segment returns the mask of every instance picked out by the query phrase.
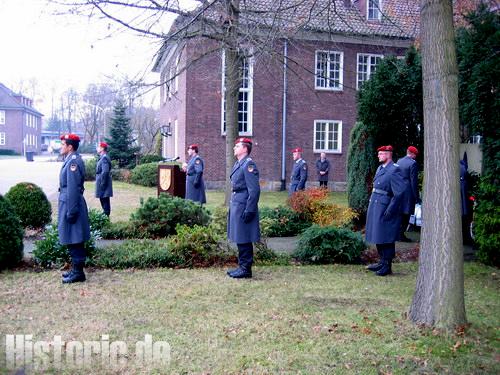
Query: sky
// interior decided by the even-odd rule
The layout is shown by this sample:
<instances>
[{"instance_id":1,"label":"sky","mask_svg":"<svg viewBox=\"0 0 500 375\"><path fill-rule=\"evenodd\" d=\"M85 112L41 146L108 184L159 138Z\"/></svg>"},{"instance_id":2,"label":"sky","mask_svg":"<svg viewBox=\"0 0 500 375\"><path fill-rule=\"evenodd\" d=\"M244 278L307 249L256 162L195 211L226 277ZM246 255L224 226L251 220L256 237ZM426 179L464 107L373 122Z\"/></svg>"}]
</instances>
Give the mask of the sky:
<instances>
[{"instance_id":1,"label":"sky","mask_svg":"<svg viewBox=\"0 0 500 375\"><path fill-rule=\"evenodd\" d=\"M0 0L0 81L15 92L26 86L27 96L31 96L30 82L35 82L35 108L44 113L46 119L50 114L53 91L56 95L71 87L82 92L88 84L106 81L108 77L133 77L144 76L150 82L159 79L158 74L150 72L160 45L158 40L147 39L130 31L118 30L116 26L105 20L77 15L69 15L66 10L44 0ZM155 98L151 98L150 102L159 102L159 93L155 93ZM65 13L60 16L55 13Z\"/></svg>"}]
</instances>

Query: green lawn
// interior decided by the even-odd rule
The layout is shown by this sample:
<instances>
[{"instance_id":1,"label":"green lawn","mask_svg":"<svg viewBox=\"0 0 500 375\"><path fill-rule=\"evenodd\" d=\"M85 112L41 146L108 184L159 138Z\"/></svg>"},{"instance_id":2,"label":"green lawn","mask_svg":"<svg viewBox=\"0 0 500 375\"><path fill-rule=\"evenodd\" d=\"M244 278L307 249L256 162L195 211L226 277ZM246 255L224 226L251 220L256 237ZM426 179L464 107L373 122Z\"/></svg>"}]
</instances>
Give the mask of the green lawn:
<instances>
[{"instance_id":1,"label":"green lawn","mask_svg":"<svg viewBox=\"0 0 500 375\"><path fill-rule=\"evenodd\" d=\"M129 220L130 214L139 207L140 198L156 197L156 187L152 188L135 185L122 182L114 181L113 184L114 195L111 199L111 219L113 222L118 221L125 221ZM281 192L261 192L259 207L275 207L279 205L285 205L288 195L286 191ZM95 189L95 181L90 182L85 182L85 198L89 208L101 208L99 200L94 197ZM224 201L224 191L213 191L211 190L207 192L207 202L206 207L211 210L218 206L222 205ZM330 201L340 205L347 206L347 194L344 192L331 192L329 198ZM56 220L57 210L57 200L53 200L52 205L54 214L52 219Z\"/></svg>"},{"instance_id":2,"label":"green lawn","mask_svg":"<svg viewBox=\"0 0 500 375\"><path fill-rule=\"evenodd\" d=\"M379 278L357 265L255 267L253 280L234 280L226 277L224 268L176 270L169 269L116 271L102 270L88 273L88 283L65 286L61 285L59 272L0 272L0 335L0 369L5 367L5 334L33 334L32 341L49 340L60 334L63 340L101 340L101 335L110 334L110 341L123 340L131 350L147 334L151 334L154 341L167 341L171 347L171 363L155 373L176 373L219 374L225 373L358 374L500 374L499 354L500 344L500 310L498 270L473 263L465 264L465 283L467 316L471 324L464 334L447 335L415 326L404 318L414 291L417 264L395 264L395 276ZM122 374L153 373L151 369L143 366L135 367L132 353L126 366L113 372ZM110 372L101 365L94 357L91 366L80 373L99 374ZM77 371L66 369L63 373L72 374Z\"/></svg>"}]
</instances>

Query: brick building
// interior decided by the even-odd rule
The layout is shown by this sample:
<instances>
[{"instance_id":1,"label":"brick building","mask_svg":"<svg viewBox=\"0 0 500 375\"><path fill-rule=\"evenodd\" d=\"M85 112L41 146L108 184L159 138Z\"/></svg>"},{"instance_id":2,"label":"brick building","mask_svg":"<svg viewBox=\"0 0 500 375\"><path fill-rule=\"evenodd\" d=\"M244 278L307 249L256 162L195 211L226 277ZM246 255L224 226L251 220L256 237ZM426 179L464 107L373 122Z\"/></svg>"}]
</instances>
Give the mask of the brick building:
<instances>
[{"instance_id":1,"label":"brick building","mask_svg":"<svg viewBox=\"0 0 500 375\"><path fill-rule=\"evenodd\" d=\"M329 185L336 189L345 189L347 156L350 132L356 120L356 95L359 88L375 70L378 62L386 55L403 56L418 34L418 0L335 0L335 12L330 14L322 7L310 13L310 4L305 3L283 19L293 20L311 15L307 26L289 37L274 41L273 47L276 53L255 53L245 60L243 70L245 75L240 89L239 122L240 135L251 137L254 143L252 158L258 163L263 188L276 190L283 186L283 180L288 184L293 161L290 150L298 146L304 149L303 157L310 165L309 185L317 183L314 165L321 152L326 152L332 167ZM160 73L163 84L161 88L160 121L164 124L170 124L172 136L164 140L165 157L180 156L184 161L187 144L196 143L200 144L200 154L205 160L205 179L209 187L223 187L225 176L225 148L223 102L223 51L208 53L215 44L207 39L195 38L178 44L170 42L161 49L153 70ZM259 10L272 8L273 1L255 0L246 3L246 7ZM241 23L247 20L244 8L241 13ZM327 1L315 1L317 8ZM284 57L288 63L284 69Z\"/></svg>"},{"instance_id":2,"label":"brick building","mask_svg":"<svg viewBox=\"0 0 500 375\"><path fill-rule=\"evenodd\" d=\"M42 114L33 108L33 101L25 96L15 93L0 82L0 149L7 150L12 150L19 154L23 154L27 151L31 151L36 153L40 151L41 140Z\"/></svg>"}]
</instances>

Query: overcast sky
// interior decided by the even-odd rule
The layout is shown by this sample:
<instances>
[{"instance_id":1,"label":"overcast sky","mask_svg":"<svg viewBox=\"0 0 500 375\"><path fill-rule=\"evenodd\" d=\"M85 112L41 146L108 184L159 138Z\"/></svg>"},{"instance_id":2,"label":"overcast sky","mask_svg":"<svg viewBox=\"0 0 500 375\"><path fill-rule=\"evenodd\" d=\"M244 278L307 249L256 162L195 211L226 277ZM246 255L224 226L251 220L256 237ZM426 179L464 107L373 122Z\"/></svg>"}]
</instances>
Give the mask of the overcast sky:
<instances>
[{"instance_id":1,"label":"overcast sky","mask_svg":"<svg viewBox=\"0 0 500 375\"><path fill-rule=\"evenodd\" d=\"M107 37L111 30L115 30L115 25L111 26L106 21L71 15L54 15L55 8L44 0L0 0L0 82L15 90L19 89L21 82L27 83L34 78L37 83L37 108L45 114L47 118L50 114L52 90L59 93L70 87L82 90L90 83L106 81L106 76L125 76L134 77L146 73L149 81L158 79L157 74L150 72L159 44L130 32L114 32L111 37Z\"/></svg>"}]
</instances>

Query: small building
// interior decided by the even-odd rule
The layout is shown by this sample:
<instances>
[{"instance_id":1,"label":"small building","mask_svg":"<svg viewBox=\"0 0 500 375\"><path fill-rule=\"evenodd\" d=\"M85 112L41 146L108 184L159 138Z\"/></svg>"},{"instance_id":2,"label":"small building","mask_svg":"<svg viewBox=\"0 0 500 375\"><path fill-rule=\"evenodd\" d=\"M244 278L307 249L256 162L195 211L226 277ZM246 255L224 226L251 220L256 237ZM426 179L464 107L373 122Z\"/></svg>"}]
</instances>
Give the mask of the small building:
<instances>
[{"instance_id":1,"label":"small building","mask_svg":"<svg viewBox=\"0 0 500 375\"><path fill-rule=\"evenodd\" d=\"M24 154L28 152L40 153L41 138L42 118L43 114L33 108L33 100L14 92L0 82L0 150L11 150L19 154Z\"/></svg>"}]
</instances>

